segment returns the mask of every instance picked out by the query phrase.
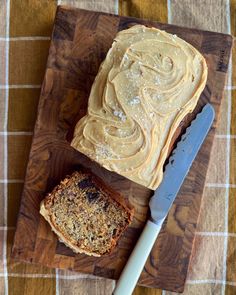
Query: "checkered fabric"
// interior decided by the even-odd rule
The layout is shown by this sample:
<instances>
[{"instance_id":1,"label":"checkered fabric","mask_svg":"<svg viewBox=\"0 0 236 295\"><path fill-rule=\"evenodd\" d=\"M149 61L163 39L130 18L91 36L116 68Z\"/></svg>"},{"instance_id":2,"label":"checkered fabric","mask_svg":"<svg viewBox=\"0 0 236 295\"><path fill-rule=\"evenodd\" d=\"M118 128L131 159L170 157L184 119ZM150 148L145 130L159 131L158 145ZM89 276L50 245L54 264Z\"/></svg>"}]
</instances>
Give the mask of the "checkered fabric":
<instances>
[{"instance_id":1,"label":"checkered fabric","mask_svg":"<svg viewBox=\"0 0 236 295\"><path fill-rule=\"evenodd\" d=\"M117 13L122 15L140 17L190 27L232 34L236 37L236 0L125 0L121 1L115 0L62 0L0 0L0 144L0 294L21 295L57 294L106 295L111 294L114 287L114 281L66 271L49 269L44 267L21 263L11 260L10 254L14 234L27 161L36 114L38 99L46 62L54 16L57 4L67 4L81 8ZM192 258L184 294L236 294L236 47L234 45L232 59L230 65L227 85L225 89L219 124L213 148L194 247ZM134 295L174 294L166 291L136 287Z\"/></svg>"}]
</instances>

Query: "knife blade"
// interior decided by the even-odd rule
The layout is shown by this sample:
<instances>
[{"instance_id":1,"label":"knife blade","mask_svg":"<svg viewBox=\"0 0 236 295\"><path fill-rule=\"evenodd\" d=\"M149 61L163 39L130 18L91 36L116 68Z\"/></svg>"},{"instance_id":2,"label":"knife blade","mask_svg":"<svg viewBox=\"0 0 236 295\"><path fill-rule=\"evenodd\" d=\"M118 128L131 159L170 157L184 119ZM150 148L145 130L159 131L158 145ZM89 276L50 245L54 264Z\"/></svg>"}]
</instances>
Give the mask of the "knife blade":
<instances>
[{"instance_id":1,"label":"knife blade","mask_svg":"<svg viewBox=\"0 0 236 295\"><path fill-rule=\"evenodd\" d=\"M147 222L141 235L135 247L130 256L128 261L121 274L113 294L116 295L131 295L136 284L155 241L161 229L163 223L168 213L193 162L212 125L215 115L214 108L209 104L207 104L192 122L183 135L171 155L165 169L162 182L151 198L149 205L151 213L151 218Z\"/></svg>"}]
</instances>

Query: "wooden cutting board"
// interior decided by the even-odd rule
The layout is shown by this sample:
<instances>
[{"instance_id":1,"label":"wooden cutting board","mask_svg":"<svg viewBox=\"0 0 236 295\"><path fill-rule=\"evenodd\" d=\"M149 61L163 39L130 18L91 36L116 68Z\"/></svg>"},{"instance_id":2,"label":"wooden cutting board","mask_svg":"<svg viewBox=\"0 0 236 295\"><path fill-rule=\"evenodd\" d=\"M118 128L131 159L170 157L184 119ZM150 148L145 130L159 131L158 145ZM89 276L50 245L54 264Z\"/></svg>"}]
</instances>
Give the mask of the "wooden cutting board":
<instances>
[{"instance_id":1,"label":"wooden cutting board","mask_svg":"<svg viewBox=\"0 0 236 295\"><path fill-rule=\"evenodd\" d=\"M148 203L152 191L100 167L69 146L75 123L85 114L91 86L96 75L100 64L104 59L117 32L138 23L163 29L171 33L176 34L193 45L205 56L209 68L209 72L207 84L196 109L181 125L176 134L176 138L180 135L204 104L211 102L215 109L217 117L219 112L225 82L232 42L231 36L217 33L195 30L144 20L59 6L56 15L47 65L38 108L38 115L29 160L12 254L17 259L56 268L64 268L109 278L117 279L131 252L141 232L148 214ZM118 246L112 254L99 258L75 254L61 243L52 232L49 226L39 214L39 205L44 196L64 177L75 169L81 164L90 168L114 188L120 191L135 209L135 216L134 220L119 242ZM200 207L206 174L216 125L216 118L215 122L190 171L166 220L139 280L139 284L179 292L183 291L189 264Z\"/></svg>"}]
</instances>

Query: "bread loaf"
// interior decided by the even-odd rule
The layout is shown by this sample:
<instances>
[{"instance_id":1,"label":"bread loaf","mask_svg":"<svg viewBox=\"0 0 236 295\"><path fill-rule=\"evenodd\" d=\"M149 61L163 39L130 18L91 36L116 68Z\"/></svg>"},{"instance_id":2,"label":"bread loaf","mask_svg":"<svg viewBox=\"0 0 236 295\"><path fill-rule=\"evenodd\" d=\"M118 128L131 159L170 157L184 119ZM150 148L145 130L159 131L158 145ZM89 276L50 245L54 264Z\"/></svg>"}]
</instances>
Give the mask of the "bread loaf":
<instances>
[{"instance_id":1,"label":"bread loaf","mask_svg":"<svg viewBox=\"0 0 236 295\"><path fill-rule=\"evenodd\" d=\"M101 65L92 87L88 103L88 114L77 123L71 145L76 149L89 157L107 169L115 172L151 189L156 189L162 180L163 174L163 168L168 152L171 141L180 123L186 115L194 110L200 95L205 86L207 78L207 66L204 57L191 45L175 35L153 28L148 28L142 25L137 25L118 33L104 61Z\"/></svg>"}]
</instances>

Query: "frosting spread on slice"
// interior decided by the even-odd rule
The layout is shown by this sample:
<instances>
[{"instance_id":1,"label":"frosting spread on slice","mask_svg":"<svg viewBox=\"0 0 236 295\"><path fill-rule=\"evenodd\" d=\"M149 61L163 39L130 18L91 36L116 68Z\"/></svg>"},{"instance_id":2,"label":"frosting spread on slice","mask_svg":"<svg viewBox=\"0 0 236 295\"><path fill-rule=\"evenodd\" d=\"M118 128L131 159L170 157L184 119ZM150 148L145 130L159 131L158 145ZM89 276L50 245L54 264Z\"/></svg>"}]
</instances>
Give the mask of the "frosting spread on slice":
<instances>
[{"instance_id":1,"label":"frosting spread on slice","mask_svg":"<svg viewBox=\"0 0 236 295\"><path fill-rule=\"evenodd\" d=\"M77 123L71 145L78 150L107 169L115 172L151 189L156 189L162 180L163 174L163 166L166 159L171 140L181 120L194 109L201 93L205 87L207 76L207 67L204 57L192 46L176 36L154 28L148 28L141 25L137 25L118 33L104 61L101 65L92 87L89 99L87 115Z\"/></svg>"}]
</instances>

